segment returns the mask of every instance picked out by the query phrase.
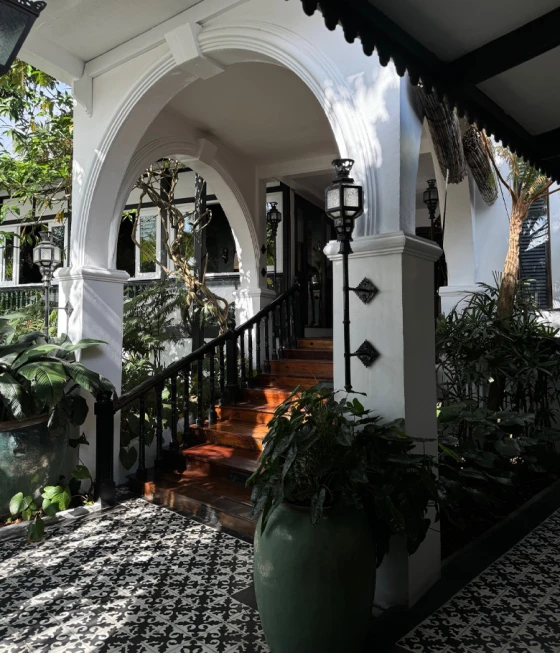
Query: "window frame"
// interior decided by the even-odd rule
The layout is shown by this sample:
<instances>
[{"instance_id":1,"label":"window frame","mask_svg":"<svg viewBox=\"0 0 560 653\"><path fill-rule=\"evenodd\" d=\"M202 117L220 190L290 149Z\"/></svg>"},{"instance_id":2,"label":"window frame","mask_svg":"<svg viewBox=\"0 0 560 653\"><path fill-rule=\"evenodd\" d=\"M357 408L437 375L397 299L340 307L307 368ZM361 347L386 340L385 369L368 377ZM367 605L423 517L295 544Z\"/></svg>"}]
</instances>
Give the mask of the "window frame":
<instances>
[{"instance_id":1,"label":"window frame","mask_svg":"<svg viewBox=\"0 0 560 653\"><path fill-rule=\"evenodd\" d=\"M141 254L140 248L135 243L135 275L129 280L154 279L162 278L162 271L157 262L161 251L161 241L162 233L160 212L156 207L144 208L140 210L140 214L136 228L135 238L140 242L138 232L142 219L146 217L155 217L156 221L156 258L154 259L155 269L153 272L141 272L140 268L141 262L140 258Z\"/></svg>"}]
</instances>

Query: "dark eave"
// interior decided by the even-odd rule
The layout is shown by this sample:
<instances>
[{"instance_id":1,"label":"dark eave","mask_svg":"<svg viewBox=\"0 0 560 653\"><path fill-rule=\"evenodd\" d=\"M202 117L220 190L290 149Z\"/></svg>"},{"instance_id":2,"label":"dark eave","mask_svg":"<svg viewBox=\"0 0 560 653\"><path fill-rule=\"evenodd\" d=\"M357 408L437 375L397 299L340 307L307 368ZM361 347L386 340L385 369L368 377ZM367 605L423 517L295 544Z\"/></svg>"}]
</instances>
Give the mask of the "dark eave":
<instances>
[{"instance_id":1,"label":"dark eave","mask_svg":"<svg viewBox=\"0 0 560 653\"><path fill-rule=\"evenodd\" d=\"M560 183L560 129L537 137L531 134L475 85L481 82L560 46L560 9L555 10L467 54L453 62L444 62L366 0L301 0L305 13L312 16L318 8L323 15L327 28L333 30L340 24L348 43L359 37L365 54L371 56L375 49L383 66L392 60L400 77L408 73L411 83L416 85L421 81L428 91L433 90L479 127Z\"/></svg>"}]
</instances>

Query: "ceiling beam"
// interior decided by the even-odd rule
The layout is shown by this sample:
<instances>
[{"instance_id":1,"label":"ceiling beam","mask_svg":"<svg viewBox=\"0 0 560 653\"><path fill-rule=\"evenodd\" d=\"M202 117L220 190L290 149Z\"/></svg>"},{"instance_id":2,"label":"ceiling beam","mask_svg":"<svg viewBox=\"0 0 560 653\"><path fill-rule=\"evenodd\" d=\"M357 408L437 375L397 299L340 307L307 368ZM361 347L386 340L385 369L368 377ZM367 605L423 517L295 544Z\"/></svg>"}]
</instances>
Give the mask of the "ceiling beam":
<instances>
[{"instance_id":1,"label":"ceiling beam","mask_svg":"<svg viewBox=\"0 0 560 653\"><path fill-rule=\"evenodd\" d=\"M452 78L463 80L472 84L477 84L522 64L560 46L560 7L460 57L449 65L449 70Z\"/></svg>"},{"instance_id":2,"label":"ceiling beam","mask_svg":"<svg viewBox=\"0 0 560 653\"><path fill-rule=\"evenodd\" d=\"M85 66L85 62L58 45L32 30L25 42L19 54L19 58L31 65L41 70L67 85L72 86L73 82L81 78L83 74Z\"/></svg>"}]
</instances>

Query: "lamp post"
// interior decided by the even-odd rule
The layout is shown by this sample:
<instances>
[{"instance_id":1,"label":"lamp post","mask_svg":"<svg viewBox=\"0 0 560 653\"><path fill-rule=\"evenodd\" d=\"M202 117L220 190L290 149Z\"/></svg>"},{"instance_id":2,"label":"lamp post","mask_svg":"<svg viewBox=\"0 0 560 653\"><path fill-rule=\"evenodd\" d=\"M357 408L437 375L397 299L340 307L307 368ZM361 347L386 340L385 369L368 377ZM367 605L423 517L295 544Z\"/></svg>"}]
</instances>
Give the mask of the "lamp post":
<instances>
[{"instance_id":1,"label":"lamp post","mask_svg":"<svg viewBox=\"0 0 560 653\"><path fill-rule=\"evenodd\" d=\"M267 221L271 226L274 243L274 271L273 276L274 290L277 291L277 235L278 227L282 220L282 215L277 207L278 203L274 201L269 203L271 207L267 213Z\"/></svg>"},{"instance_id":2,"label":"lamp post","mask_svg":"<svg viewBox=\"0 0 560 653\"><path fill-rule=\"evenodd\" d=\"M52 279L55 268L62 263L62 254L61 249L52 243L52 234L46 230L39 233L40 241L33 251L33 262L39 266L42 275L44 288L44 300L45 304L44 313L45 338L48 342L49 336L50 293ZM66 309L68 314L68 307Z\"/></svg>"},{"instance_id":3,"label":"lamp post","mask_svg":"<svg viewBox=\"0 0 560 653\"><path fill-rule=\"evenodd\" d=\"M46 6L46 2L42 1L31 2L27 0L0 0L0 75L4 74L9 70L37 17Z\"/></svg>"},{"instance_id":4,"label":"lamp post","mask_svg":"<svg viewBox=\"0 0 560 653\"><path fill-rule=\"evenodd\" d=\"M355 183L350 174L354 161L350 159L337 159L332 162L337 175L333 182L325 191L325 209L328 216L333 220L340 247L339 251L342 255L343 271L343 317L344 339L345 379L345 389L348 393L352 390L351 377L351 356L357 356L366 367L372 365L379 355L377 351L369 341L365 340L355 353L350 352L350 325L349 292L354 291L363 303L367 304L374 298L378 290L370 279L364 278L356 288L349 288L348 256L352 253L351 242L355 221L363 212L363 190L361 186Z\"/></svg>"},{"instance_id":5,"label":"lamp post","mask_svg":"<svg viewBox=\"0 0 560 653\"><path fill-rule=\"evenodd\" d=\"M426 205L429 212L430 226L430 240L434 241L434 228L435 214L439 201L439 197L435 179L428 180L428 186L423 194L423 200Z\"/></svg>"}]
</instances>

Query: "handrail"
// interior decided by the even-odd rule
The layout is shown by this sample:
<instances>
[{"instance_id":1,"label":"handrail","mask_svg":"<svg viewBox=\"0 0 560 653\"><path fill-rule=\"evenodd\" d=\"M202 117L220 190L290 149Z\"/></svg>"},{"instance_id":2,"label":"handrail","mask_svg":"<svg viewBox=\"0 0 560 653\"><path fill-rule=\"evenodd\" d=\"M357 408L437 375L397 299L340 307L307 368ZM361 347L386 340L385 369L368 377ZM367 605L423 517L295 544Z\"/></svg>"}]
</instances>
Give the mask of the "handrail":
<instances>
[{"instance_id":1,"label":"handrail","mask_svg":"<svg viewBox=\"0 0 560 653\"><path fill-rule=\"evenodd\" d=\"M224 343L232 337L232 331L227 331L202 346L181 359L171 364L155 376L145 381L115 400L114 405L114 412L116 412L156 387L179 373L187 366L193 363L203 356L207 353Z\"/></svg>"},{"instance_id":2,"label":"handrail","mask_svg":"<svg viewBox=\"0 0 560 653\"><path fill-rule=\"evenodd\" d=\"M95 403L96 429L96 462L95 497L110 505L116 501L113 462L115 413L136 402L138 417L135 431L138 439L136 478L144 482L147 478L146 455L146 429L155 428L156 456L154 466L161 469L170 464L182 464L175 457L181 449L197 438L194 429L215 425L218 418L216 409L218 397L221 405L237 403L243 388L250 387L256 375L270 372L274 361L283 356L284 348L294 346L303 328L299 315L301 307L295 296L300 287L296 284L282 294L239 327L230 329L169 366L162 371L116 399L108 392L101 392ZM163 392L169 390L169 416L167 422L171 437L169 447L164 449L164 407ZM179 438L178 425L181 413L184 420L183 439ZM148 403L146 394L155 391L155 405ZM192 399L191 381L197 379L195 395ZM204 362L208 361L208 373L204 369ZM155 419L150 424L146 418Z\"/></svg>"},{"instance_id":3,"label":"handrail","mask_svg":"<svg viewBox=\"0 0 560 653\"><path fill-rule=\"evenodd\" d=\"M229 330L210 341L181 359L177 360L153 377L145 381L115 400L113 405L115 413L150 391L156 388L167 380L181 372L187 367L225 343L229 340L242 334L249 328L257 323L274 310L299 289L299 285L296 283L248 320L234 330Z\"/></svg>"}]
</instances>

